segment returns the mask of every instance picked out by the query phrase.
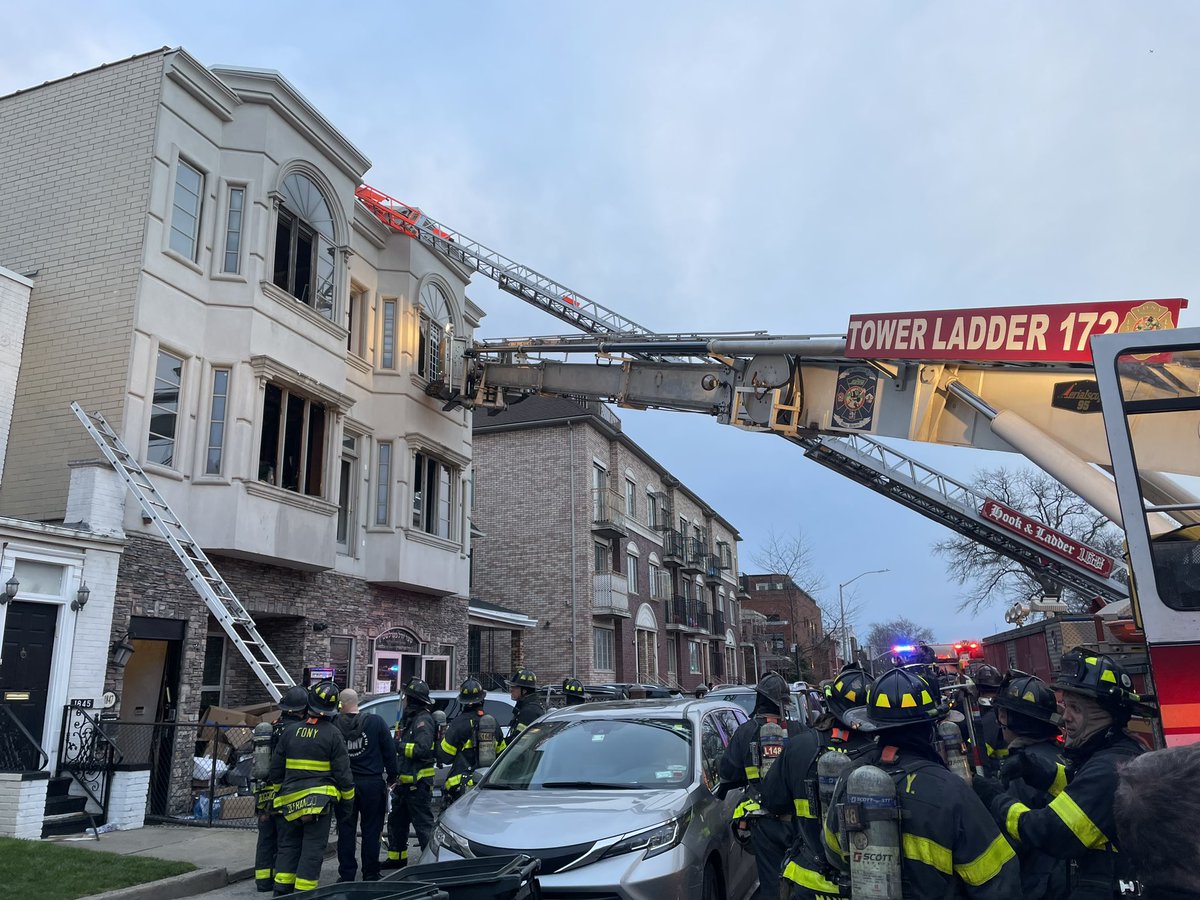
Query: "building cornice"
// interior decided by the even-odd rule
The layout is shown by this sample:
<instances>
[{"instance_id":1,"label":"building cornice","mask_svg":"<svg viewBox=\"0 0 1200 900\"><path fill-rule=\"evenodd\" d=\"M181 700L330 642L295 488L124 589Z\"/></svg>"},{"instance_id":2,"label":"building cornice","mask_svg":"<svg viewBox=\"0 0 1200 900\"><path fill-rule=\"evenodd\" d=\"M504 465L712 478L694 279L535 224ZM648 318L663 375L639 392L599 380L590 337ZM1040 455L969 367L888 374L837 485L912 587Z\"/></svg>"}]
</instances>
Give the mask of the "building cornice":
<instances>
[{"instance_id":1,"label":"building cornice","mask_svg":"<svg viewBox=\"0 0 1200 900\"><path fill-rule=\"evenodd\" d=\"M210 71L230 88L243 103L256 103L266 105L301 133L348 177L358 184L362 176L371 166L370 160L343 135L278 71L246 67L214 66Z\"/></svg>"},{"instance_id":2,"label":"building cornice","mask_svg":"<svg viewBox=\"0 0 1200 900\"><path fill-rule=\"evenodd\" d=\"M178 86L223 122L232 122L234 109L242 103L236 93L184 49L176 48L165 55L164 74L167 79Z\"/></svg>"}]
</instances>

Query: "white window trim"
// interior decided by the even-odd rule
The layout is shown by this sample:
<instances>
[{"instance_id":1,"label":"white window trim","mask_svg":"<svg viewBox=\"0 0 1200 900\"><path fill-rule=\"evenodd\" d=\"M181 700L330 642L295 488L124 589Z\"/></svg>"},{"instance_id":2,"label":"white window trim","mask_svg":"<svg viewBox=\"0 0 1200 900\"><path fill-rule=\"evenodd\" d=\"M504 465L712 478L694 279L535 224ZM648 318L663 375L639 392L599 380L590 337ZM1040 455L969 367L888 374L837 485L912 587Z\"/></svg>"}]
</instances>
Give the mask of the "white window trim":
<instances>
[{"instance_id":1,"label":"white window trim","mask_svg":"<svg viewBox=\"0 0 1200 900\"><path fill-rule=\"evenodd\" d=\"M220 189L214 216L219 232L219 251L212 254L210 277L214 280L243 283L247 282L246 269L249 254L247 242L249 238L251 213L256 204L253 199L250 182L246 181L220 179L219 184ZM238 252L238 270L234 272L225 272L224 267L228 236L228 217L231 206L231 191L239 189L243 191L241 242Z\"/></svg>"},{"instance_id":2,"label":"white window trim","mask_svg":"<svg viewBox=\"0 0 1200 900\"><path fill-rule=\"evenodd\" d=\"M204 274L204 269L200 261L204 248L205 214L206 198L211 177L211 173L192 159L175 147L172 155L163 224L162 250L164 254L190 268L198 274ZM201 176L201 180L196 228L194 256L190 257L180 253L171 246L171 234L173 227L175 194L180 163L188 166Z\"/></svg>"},{"instance_id":3,"label":"white window trim","mask_svg":"<svg viewBox=\"0 0 1200 900\"><path fill-rule=\"evenodd\" d=\"M174 480L183 480L188 464L189 436L185 431L191 419L189 399L192 393L193 359L189 354L174 349L170 346L156 341L152 353L145 397L145 419L141 434L141 456L144 468L149 472L165 475ZM176 414L176 433L174 439L174 460L171 466L149 460L150 430L153 418L154 394L159 354L165 353L181 360L180 383Z\"/></svg>"},{"instance_id":4,"label":"white window trim","mask_svg":"<svg viewBox=\"0 0 1200 900\"><path fill-rule=\"evenodd\" d=\"M370 513L369 519L373 529L384 531L394 531L396 505L395 500L397 480L396 473L396 440L374 438L375 451L372 462ZM388 483L386 487L386 498L387 504L386 521L381 523L378 518L379 491L382 486L380 482L380 466L384 455L382 451L383 447L388 447Z\"/></svg>"},{"instance_id":5,"label":"white window trim","mask_svg":"<svg viewBox=\"0 0 1200 900\"><path fill-rule=\"evenodd\" d=\"M197 428L195 452L197 464L193 477L195 482L209 484L231 484L229 451L230 421L234 396L234 377L236 370L236 362L205 362L202 367L203 400L205 413L201 429ZM225 371L228 375L225 399L226 405L223 435L221 470L215 474L207 473L207 461L212 421L212 410L216 375L217 371Z\"/></svg>"},{"instance_id":6,"label":"white window trim","mask_svg":"<svg viewBox=\"0 0 1200 900\"><path fill-rule=\"evenodd\" d=\"M593 655L596 657L596 639L598 634L601 633L608 635L608 650L611 655L611 666L602 666L598 658L593 658L594 667L598 672L611 673L615 673L616 669L616 652L615 629L607 628L600 626L593 626Z\"/></svg>"}]
</instances>

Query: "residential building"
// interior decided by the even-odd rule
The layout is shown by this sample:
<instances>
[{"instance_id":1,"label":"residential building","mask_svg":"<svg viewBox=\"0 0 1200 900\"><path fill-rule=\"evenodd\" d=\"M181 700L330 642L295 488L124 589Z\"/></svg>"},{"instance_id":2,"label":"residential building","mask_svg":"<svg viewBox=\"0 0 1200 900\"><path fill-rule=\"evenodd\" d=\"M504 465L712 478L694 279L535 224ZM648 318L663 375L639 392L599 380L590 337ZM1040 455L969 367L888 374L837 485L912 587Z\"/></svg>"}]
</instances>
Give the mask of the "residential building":
<instances>
[{"instance_id":1,"label":"residential building","mask_svg":"<svg viewBox=\"0 0 1200 900\"><path fill-rule=\"evenodd\" d=\"M754 611L762 616L752 633L762 670L774 669L794 679L815 682L832 677L837 665L837 641L822 621L821 610L811 595L796 584L793 578L784 574L744 574L741 578L745 609Z\"/></svg>"},{"instance_id":2,"label":"residential building","mask_svg":"<svg viewBox=\"0 0 1200 900\"><path fill-rule=\"evenodd\" d=\"M259 631L291 674L332 669L338 682L368 692L390 690L415 673L437 688L452 687L466 673L469 607L471 420L427 395L446 380L484 313L464 293L471 273L383 226L354 196L370 161L278 72L249 68L207 68L182 49L162 49L0 97L0 263L19 276L0 280L0 317L10 325L9 294L29 292L20 369L0 358L0 436L7 432L0 515L49 524L66 520L68 461L97 458L97 450L68 407L72 400L104 414L258 623ZM51 671L98 666L82 700L116 696L109 713L131 723L194 720L209 705L236 706L269 698L188 582L181 564L128 497L110 623L86 622L106 647L119 641L134 648L128 666L70 656L86 619L59 606L51 641ZM6 644L28 626L0 619ZM47 723L65 699L51 691Z\"/></svg>"},{"instance_id":3,"label":"residential building","mask_svg":"<svg viewBox=\"0 0 1200 900\"><path fill-rule=\"evenodd\" d=\"M737 570L737 530L622 431L620 419L604 404L533 396L495 415L479 409L474 419L474 523L482 534L473 546L473 583L475 592L538 620L538 627L524 634L520 663L533 668L542 681L557 681L571 673L587 682L654 682L690 689L703 682L738 682L746 676L741 654Z\"/></svg>"}]
</instances>

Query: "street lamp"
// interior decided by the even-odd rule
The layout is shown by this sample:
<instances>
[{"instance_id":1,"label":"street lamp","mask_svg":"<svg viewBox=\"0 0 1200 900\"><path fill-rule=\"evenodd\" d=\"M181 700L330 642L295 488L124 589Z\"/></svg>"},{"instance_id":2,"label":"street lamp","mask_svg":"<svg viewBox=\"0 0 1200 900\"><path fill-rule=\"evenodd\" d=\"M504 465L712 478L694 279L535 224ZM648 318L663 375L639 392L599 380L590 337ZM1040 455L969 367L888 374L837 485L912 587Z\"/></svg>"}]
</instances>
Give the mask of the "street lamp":
<instances>
[{"instance_id":1,"label":"street lamp","mask_svg":"<svg viewBox=\"0 0 1200 900\"><path fill-rule=\"evenodd\" d=\"M849 642L847 638L846 628L843 589L860 578L872 574L881 574L891 571L885 568L880 570L872 570L863 572L847 581L838 585L839 595L840 634L841 652L843 664L849 661Z\"/></svg>"}]
</instances>

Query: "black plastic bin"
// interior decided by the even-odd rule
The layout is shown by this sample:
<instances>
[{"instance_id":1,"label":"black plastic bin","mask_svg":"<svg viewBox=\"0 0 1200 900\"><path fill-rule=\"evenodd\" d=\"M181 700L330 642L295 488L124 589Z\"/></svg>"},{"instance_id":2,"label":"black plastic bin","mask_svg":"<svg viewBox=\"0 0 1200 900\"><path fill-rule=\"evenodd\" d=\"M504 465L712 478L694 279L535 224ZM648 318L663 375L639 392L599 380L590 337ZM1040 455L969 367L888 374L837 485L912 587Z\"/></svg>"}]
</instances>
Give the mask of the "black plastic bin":
<instances>
[{"instance_id":1,"label":"black plastic bin","mask_svg":"<svg viewBox=\"0 0 1200 900\"><path fill-rule=\"evenodd\" d=\"M334 884L297 895L302 896L307 900L448 900L448 894L433 884L413 881L403 883L378 881L379 882L354 882Z\"/></svg>"},{"instance_id":2,"label":"black plastic bin","mask_svg":"<svg viewBox=\"0 0 1200 900\"><path fill-rule=\"evenodd\" d=\"M417 882L433 884L447 893L448 900L539 900L540 888L536 876L541 860L523 855L495 856L430 864L409 866L386 877L384 883Z\"/></svg>"}]
</instances>

